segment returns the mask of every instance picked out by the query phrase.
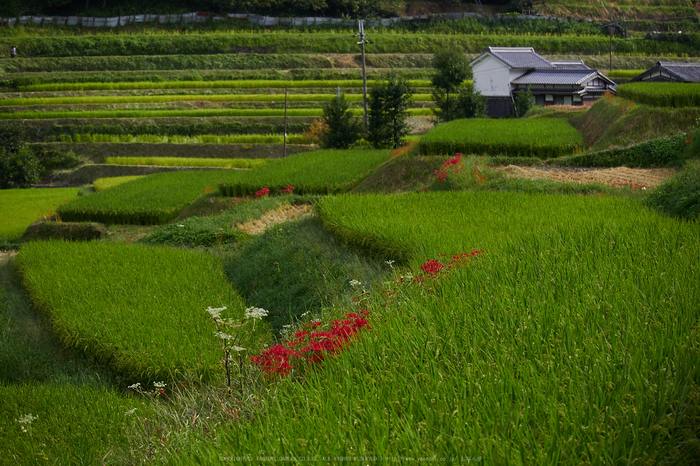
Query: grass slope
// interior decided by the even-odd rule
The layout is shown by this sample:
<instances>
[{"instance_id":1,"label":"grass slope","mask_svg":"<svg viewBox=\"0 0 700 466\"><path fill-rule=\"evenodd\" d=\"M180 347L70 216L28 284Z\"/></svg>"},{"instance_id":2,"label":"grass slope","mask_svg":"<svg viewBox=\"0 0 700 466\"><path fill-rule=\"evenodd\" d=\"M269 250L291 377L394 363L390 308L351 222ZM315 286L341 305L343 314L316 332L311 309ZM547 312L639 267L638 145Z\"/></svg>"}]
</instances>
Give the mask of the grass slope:
<instances>
[{"instance_id":1,"label":"grass slope","mask_svg":"<svg viewBox=\"0 0 700 466\"><path fill-rule=\"evenodd\" d=\"M15 241L19 239L29 225L43 215L49 216L55 211L56 207L68 200L76 198L78 192L78 188L54 188L50 189L18 189L0 190L0 236L0 241Z\"/></svg>"}]
</instances>

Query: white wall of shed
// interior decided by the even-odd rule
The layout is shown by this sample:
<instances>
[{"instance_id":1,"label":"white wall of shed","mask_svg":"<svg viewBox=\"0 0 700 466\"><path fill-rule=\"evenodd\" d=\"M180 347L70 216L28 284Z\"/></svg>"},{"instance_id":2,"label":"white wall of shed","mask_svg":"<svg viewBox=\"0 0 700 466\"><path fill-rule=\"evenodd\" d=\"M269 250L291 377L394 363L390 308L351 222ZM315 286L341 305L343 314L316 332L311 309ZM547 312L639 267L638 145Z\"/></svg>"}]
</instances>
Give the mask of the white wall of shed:
<instances>
[{"instance_id":1,"label":"white wall of shed","mask_svg":"<svg viewBox=\"0 0 700 466\"><path fill-rule=\"evenodd\" d=\"M510 78L509 67L499 60L489 55L488 55L472 66L474 89L486 97L506 97L510 96Z\"/></svg>"}]
</instances>

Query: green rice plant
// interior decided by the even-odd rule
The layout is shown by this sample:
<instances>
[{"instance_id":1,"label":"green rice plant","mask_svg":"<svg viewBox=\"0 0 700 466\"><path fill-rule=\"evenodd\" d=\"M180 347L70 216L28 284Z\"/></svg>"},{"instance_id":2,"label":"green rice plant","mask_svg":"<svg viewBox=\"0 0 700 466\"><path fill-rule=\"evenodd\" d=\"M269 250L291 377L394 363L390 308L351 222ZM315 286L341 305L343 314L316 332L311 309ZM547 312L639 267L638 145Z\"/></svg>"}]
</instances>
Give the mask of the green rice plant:
<instances>
[{"instance_id":1,"label":"green rice plant","mask_svg":"<svg viewBox=\"0 0 700 466\"><path fill-rule=\"evenodd\" d=\"M142 175L135 175L133 176L123 176L117 177L99 178L93 181L92 185L96 191L102 191L127 182L142 178Z\"/></svg>"},{"instance_id":2,"label":"green rice plant","mask_svg":"<svg viewBox=\"0 0 700 466\"><path fill-rule=\"evenodd\" d=\"M451 155L457 153L465 153L520 156L547 158L578 152L583 145L582 135L566 121L562 119L506 119L502 120L480 119L466 119L440 124L420 138L420 150L423 155Z\"/></svg>"},{"instance_id":3,"label":"green rice plant","mask_svg":"<svg viewBox=\"0 0 700 466\"><path fill-rule=\"evenodd\" d=\"M248 169L258 167L266 163L266 159L241 159L237 158L233 159L193 158L179 157L105 157L105 163L109 165L140 165L163 166L196 167L221 168L243 168Z\"/></svg>"},{"instance_id":4,"label":"green rice plant","mask_svg":"<svg viewBox=\"0 0 700 466\"><path fill-rule=\"evenodd\" d=\"M225 181L219 183L219 190L222 196L242 197L254 194L266 187L273 193L278 192L291 185L297 194L322 194L342 192L351 188L390 158L389 150L322 150L297 154L286 158L271 160L264 167L245 172L232 172Z\"/></svg>"},{"instance_id":5,"label":"green rice plant","mask_svg":"<svg viewBox=\"0 0 700 466\"><path fill-rule=\"evenodd\" d=\"M614 69L606 74L609 78L633 78L645 71L646 70L632 69L627 69L623 70L619 69Z\"/></svg>"},{"instance_id":6,"label":"green rice plant","mask_svg":"<svg viewBox=\"0 0 700 466\"><path fill-rule=\"evenodd\" d=\"M343 88L362 88L362 80L239 80L237 81L199 81L133 82L107 83L67 83L32 85L20 88L22 92L71 91L86 90L118 90L141 89L244 89L271 88L279 89L288 88L335 88L339 86ZM409 80L410 84L417 88L430 87L430 80ZM373 85L375 81L368 81L368 85Z\"/></svg>"},{"instance_id":7,"label":"green rice plant","mask_svg":"<svg viewBox=\"0 0 700 466\"><path fill-rule=\"evenodd\" d=\"M129 244L97 242L79 243L46 241L26 243L16 258L16 266L33 304L51 323L62 344L108 367L128 380L143 382L208 377L220 371L220 349L205 310L209 307L227 307L226 317L243 318L245 304L226 280L219 260L209 255L189 251ZM264 335L264 325L259 325L258 335Z\"/></svg>"},{"instance_id":8,"label":"green rice plant","mask_svg":"<svg viewBox=\"0 0 700 466\"><path fill-rule=\"evenodd\" d=\"M683 441L698 414L700 369L696 319L700 290L689 278L699 273L697 225L670 220L645 209L636 201L607 197L550 196L507 193L466 192L414 194L399 196L328 196L318 206L325 225L346 241L374 244L381 239L410 254L411 275L401 269L386 287L388 298L374 296L364 304L376 316L371 329L349 348L305 376L304 383L285 379L276 384L274 397L263 400L265 414L247 424L220 428L217 446L201 443L196 453L173 456L206 462L228 454L301 457L357 455L367 457L458 457L497 463L565 464L661 461L668 457L691 463L695 448ZM481 249L486 252L434 279L414 280L426 260L446 262L451 254Z\"/></svg>"},{"instance_id":9,"label":"green rice plant","mask_svg":"<svg viewBox=\"0 0 700 466\"><path fill-rule=\"evenodd\" d=\"M59 136L60 142L69 143L83 143L88 142L113 143L117 142L122 143L157 143L180 144L194 144L198 143L209 144L239 144L243 143L254 144L282 144L284 141L284 135L266 134L220 135L213 135L205 134L194 136L145 134L132 135L128 134L63 134ZM288 134L287 139L287 144L309 144L303 135L295 134Z\"/></svg>"},{"instance_id":10,"label":"green rice plant","mask_svg":"<svg viewBox=\"0 0 700 466\"><path fill-rule=\"evenodd\" d=\"M72 118L162 118L185 117L210 117L225 116L229 117L238 116L263 117L268 116L284 116L285 109L206 109L184 110L147 110L136 109L132 110L106 110L84 111L64 111L28 112L0 113L0 119L49 119ZM314 117L323 115L323 109L308 108L306 109L288 109L286 113L291 117L301 116ZM432 110L428 108L412 108L407 111L412 115L433 115ZM354 114L359 115L364 111L358 108L349 110Z\"/></svg>"},{"instance_id":11,"label":"green rice plant","mask_svg":"<svg viewBox=\"0 0 700 466\"><path fill-rule=\"evenodd\" d=\"M0 107L10 106L51 105L106 104L131 103L153 103L194 101L217 102L283 102L285 98L283 94L244 94L186 95L140 95L118 96L87 96L18 98L0 99ZM288 94L286 99L290 102L326 102L336 98L336 94ZM410 100L417 102L427 102L433 100L432 95L428 94L414 94ZM358 102L363 100L363 96L359 94L347 94L345 100Z\"/></svg>"},{"instance_id":12,"label":"green rice plant","mask_svg":"<svg viewBox=\"0 0 700 466\"><path fill-rule=\"evenodd\" d=\"M36 220L42 217L50 217L56 210L57 206L77 197L78 188L62 188L40 189L33 188L31 189L14 189L0 190L0 239L10 242L14 242L20 238L28 226Z\"/></svg>"},{"instance_id":13,"label":"green rice plant","mask_svg":"<svg viewBox=\"0 0 700 466\"><path fill-rule=\"evenodd\" d=\"M640 103L649 105L667 107L700 107L700 83L643 83L633 83L623 84L617 87L617 95L623 98L633 100Z\"/></svg>"},{"instance_id":14,"label":"green rice plant","mask_svg":"<svg viewBox=\"0 0 700 466\"><path fill-rule=\"evenodd\" d=\"M98 192L92 195L81 197L61 206L56 210L64 221L91 221L109 224L145 224L150 225L166 223L173 219L197 198L230 176L226 170L195 170L193 171L167 172L154 174Z\"/></svg>"},{"instance_id":15,"label":"green rice plant","mask_svg":"<svg viewBox=\"0 0 700 466\"><path fill-rule=\"evenodd\" d=\"M100 463L106 457L116 457L127 458L131 456L126 446L138 428L139 418L153 415L154 411L149 403L142 399L121 396L103 386L73 385L63 383L49 384L20 384L0 384L2 395L0 406L0 448L4 453L7 461L16 464L39 464Z\"/></svg>"}]
</instances>

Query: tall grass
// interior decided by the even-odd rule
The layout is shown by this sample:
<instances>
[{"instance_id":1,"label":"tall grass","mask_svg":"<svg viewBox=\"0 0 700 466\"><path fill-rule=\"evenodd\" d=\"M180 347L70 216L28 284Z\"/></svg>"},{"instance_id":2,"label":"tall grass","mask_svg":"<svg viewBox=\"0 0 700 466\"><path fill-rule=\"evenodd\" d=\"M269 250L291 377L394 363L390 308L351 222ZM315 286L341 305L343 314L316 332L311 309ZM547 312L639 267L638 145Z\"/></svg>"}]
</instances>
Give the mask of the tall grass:
<instances>
[{"instance_id":1,"label":"tall grass","mask_svg":"<svg viewBox=\"0 0 700 466\"><path fill-rule=\"evenodd\" d=\"M385 241L403 250L410 248L410 264L416 274L422 261L481 248L485 253L435 279L420 284L402 272L404 280L386 286L397 293L386 300L376 297L370 308L376 316L372 330L335 359L324 361L324 368L307 375L305 381L283 380L250 424L226 429L216 447L204 446L194 455L204 462L229 455L311 457L460 458L497 464L562 464L677 461L692 462L693 448L684 437L695 432L700 377L697 311L700 306L700 288L688 278L699 274L697 225L670 220L644 209L639 203L622 199L567 196L528 196L509 193L439 193L396 196L341 196L324 198L319 207L327 227L352 243Z\"/></svg>"},{"instance_id":2,"label":"tall grass","mask_svg":"<svg viewBox=\"0 0 700 466\"><path fill-rule=\"evenodd\" d=\"M157 380L208 377L219 370L220 347L205 309L209 307L228 307L228 317L242 318L246 306L224 277L220 262L212 256L189 251L115 243L73 243L49 241L26 243L16 258L16 265L34 305L48 318L64 346L71 348L105 365L128 380L146 382Z\"/></svg>"},{"instance_id":3,"label":"tall grass","mask_svg":"<svg viewBox=\"0 0 700 466\"><path fill-rule=\"evenodd\" d=\"M530 156L545 158L560 156L576 152L583 146L582 135L565 120L561 119L513 119L501 120L479 119L464 119L438 125L420 139L420 150L423 155L450 155L458 152L495 155Z\"/></svg>"},{"instance_id":4,"label":"tall grass","mask_svg":"<svg viewBox=\"0 0 700 466\"><path fill-rule=\"evenodd\" d=\"M620 85L617 89L617 93L620 97L638 102L644 104L667 107L700 107L700 83L672 83L631 83Z\"/></svg>"},{"instance_id":5,"label":"tall grass","mask_svg":"<svg viewBox=\"0 0 700 466\"><path fill-rule=\"evenodd\" d=\"M46 189L16 189L0 190L0 240L15 241L20 238L28 226L33 222L43 216L50 217L58 206L69 200L76 198L78 192L77 188L48 188Z\"/></svg>"},{"instance_id":6,"label":"tall grass","mask_svg":"<svg viewBox=\"0 0 700 466\"><path fill-rule=\"evenodd\" d=\"M269 161L264 167L247 172L234 172L224 181L219 184L219 190L222 195L240 197L253 194L263 188L268 188L272 193L278 192L289 185L294 186L294 193L305 194L321 194L342 192L351 188L390 158L389 150L323 150L294 155L286 158Z\"/></svg>"}]
</instances>

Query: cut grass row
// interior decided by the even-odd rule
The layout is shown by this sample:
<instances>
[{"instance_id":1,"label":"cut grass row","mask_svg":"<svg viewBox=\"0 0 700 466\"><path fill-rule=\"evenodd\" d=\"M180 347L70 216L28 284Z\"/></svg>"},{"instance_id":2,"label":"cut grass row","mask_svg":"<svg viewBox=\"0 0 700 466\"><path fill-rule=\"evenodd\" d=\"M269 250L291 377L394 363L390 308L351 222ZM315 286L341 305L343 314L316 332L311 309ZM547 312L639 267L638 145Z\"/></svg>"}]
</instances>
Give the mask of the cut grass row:
<instances>
[{"instance_id":1,"label":"cut grass row","mask_svg":"<svg viewBox=\"0 0 700 466\"><path fill-rule=\"evenodd\" d=\"M579 151L583 146L583 139L580 133L564 119L523 119L512 120L466 119L440 124L420 138L420 150L423 155L452 155L456 153L521 156L547 158L570 154Z\"/></svg>"},{"instance_id":2,"label":"cut grass row","mask_svg":"<svg viewBox=\"0 0 700 466\"><path fill-rule=\"evenodd\" d=\"M199 88L203 89L240 88L256 89L261 88L274 88L278 89L289 88L328 88L333 89L337 87L346 88L362 88L362 80L243 80L235 81L227 80L225 81L176 81L154 82L149 81L108 83L101 82L89 83L65 83L32 85L20 87L21 92L71 91L90 90L117 90L140 89L176 89ZM409 80L410 84L415 87L430 87L430 80ZM377 81L368 81L368 85L374 85Z\"/></svg>"},{"instance_id":3,"label":"cut grass row","mask_svg":"<svg viewBox=\"0 0 700 466\"><path fill-rule=\"evenodd\" d=\"M109 165L140 165L163 166L192 167L223 168L236 168L249 169L258 167L266 163L266 159L241 159L237 158L231 159L207 158L166 157L137 157L107 157L104 162Z\"/></svg>"},{"instance_id":4,"label":"cut grass row","mask_svg":"<svg viewBox=\"0 0 700 466\"><path fill-rule=\"evenodd\" d=\"M0 243L4 240L8 242L13 242L19 239L31 223L43 216L50 217L58 206L69 200L76 198L78 192L77 188L48 188L46 189L14 189L0 190L0 237Z\"/></svg>"},{"instance_id":5,"label":"cut grass row","mask_svg":"<svg viewBox=\"0 0 700 466\"><path fill-rule=\"evenodd\" d=\"M53 241L25 243L16 259L16 265L34 306L50 321L62 344L106 366L129 381L147 383L151 381L207 378L220 370L221 349L209 315L204 311L208 307L227 307L226 316L241 319L246 306L225 278L220 261L209 255L182 250L103 242L76 243ZM258 325L260 335L264 326Z\"/></svg>"},{"instance_id":6,"label":"cut grass row","mask_svg":"<svg viewBox=\"0 0 700 466\"><path fill-rule=\"evenodd\" d=\"M58 111L0 113L0 119L11 120L38 119L63 119L70 118L75 119L98 118L162 118L185 117L215 117L220 116L224 117L247 116L252 117L285 116L285 109L223 109L151 110L135 109L131 110L120 110ZM323 115L323 109L307 108L305 109L287 109L286 114L291 117L319 117ZM430 108L409 108L408 113L414 116L428 116L434 114ZM361 115L363 111L361 108L354 108L349 111L355 115Z\"/></svg>"},{"instance_id":7,"label":"cut grass row","mask_svg":"<svg viewBox=\"0 0 700 466\"><path fill-rule=\"evenodd\" d=\"M145 103L180 102L194 101L211 102L283 102L285 98L284 94L230 94L208 95L167 95L91 96L53 97L36 98L32 97L0 99L0 107L40 105L63 105L96 104ZM288 94L286 98L289 102L326 102L336 98L336 94ZM433 101L432 94L415 94L411 97L411 101ZM363 96L359 94L345 94L345 100L357 102L363 100Z\"/></svg>"}]
</instances>

